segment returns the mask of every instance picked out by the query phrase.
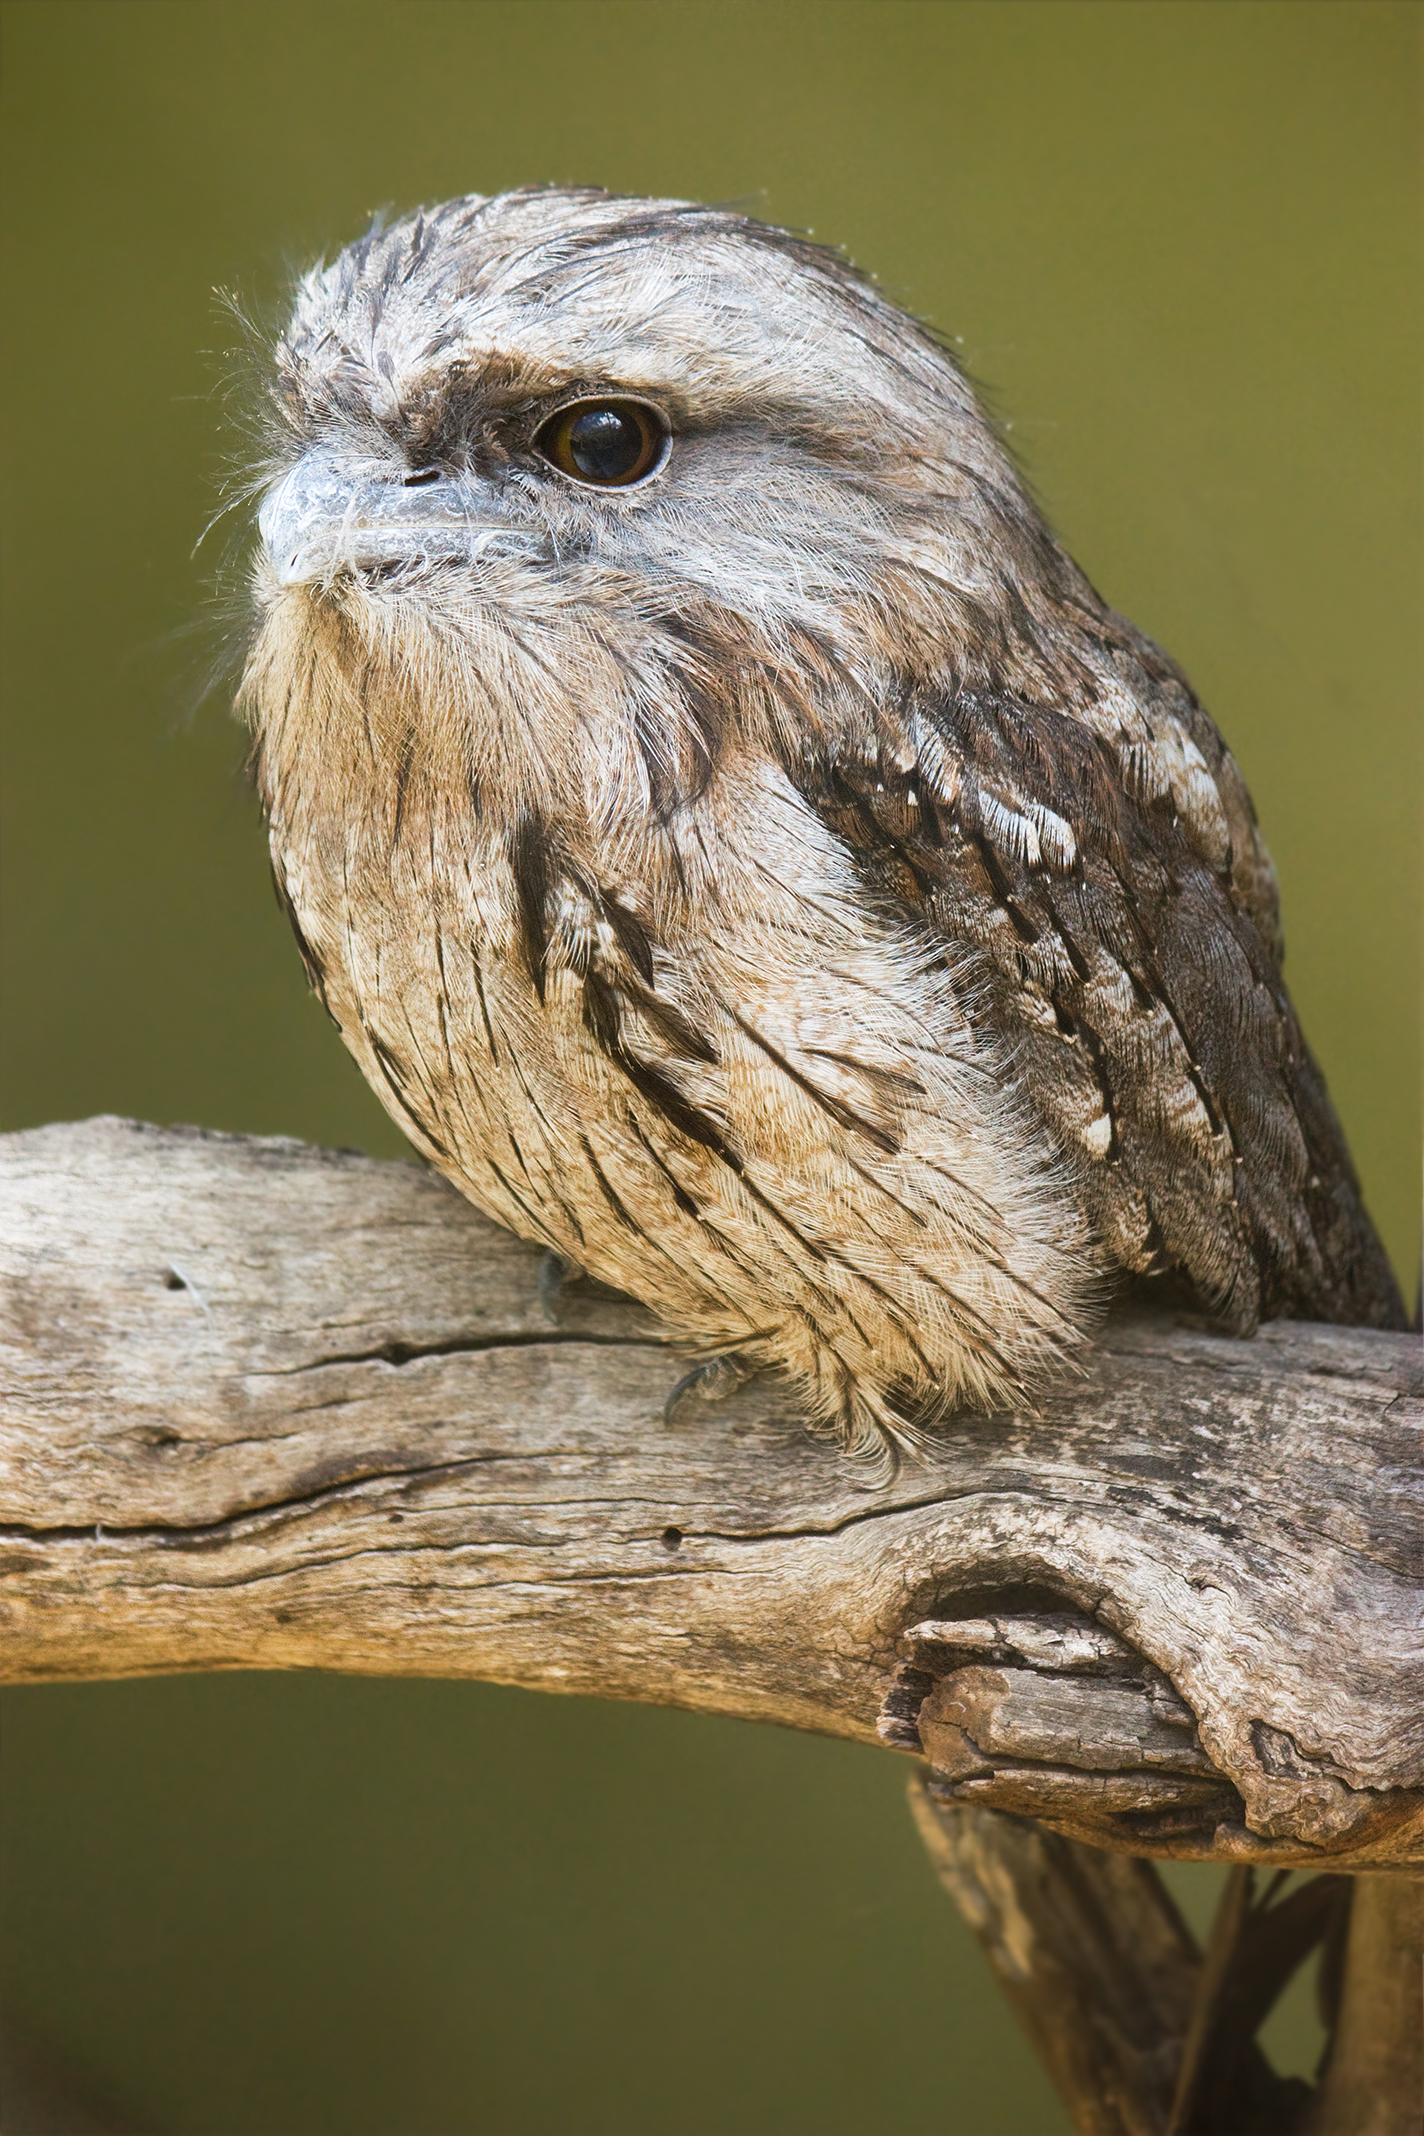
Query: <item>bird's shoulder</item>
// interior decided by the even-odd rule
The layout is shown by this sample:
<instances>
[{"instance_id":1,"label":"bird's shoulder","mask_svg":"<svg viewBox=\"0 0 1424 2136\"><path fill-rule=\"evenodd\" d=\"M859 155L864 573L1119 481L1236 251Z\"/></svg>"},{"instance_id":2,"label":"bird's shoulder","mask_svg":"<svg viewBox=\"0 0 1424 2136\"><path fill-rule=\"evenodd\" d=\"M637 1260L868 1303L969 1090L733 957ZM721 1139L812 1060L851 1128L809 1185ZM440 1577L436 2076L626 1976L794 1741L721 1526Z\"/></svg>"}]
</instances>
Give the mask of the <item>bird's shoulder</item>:
<instances>
[{"instance_id":1,"label":"bird's shoulder","mask_svg":"<svg viewBox=\"0 0 1424 2136\"><path fill-rule=\"evenodd\" d=\"M1169 661L1123 624L1105 646L1106 684L1085 702L1058 705L997 689L910 687L887 693L801 756L794 773L809 801L852 850L869 890L908 912L970 970L978 1008L1004 1042L1019 1082L1064 1151L1110 1262L1135 1275L1177 1270L1224 1320L1243 1329L1270 1315L1394 1321L1398 1292L1361 1201L1341 1132L1281 979L1279 912L1273 875L1242 777L1215 727Z\"/></svg>"}]
</instances>

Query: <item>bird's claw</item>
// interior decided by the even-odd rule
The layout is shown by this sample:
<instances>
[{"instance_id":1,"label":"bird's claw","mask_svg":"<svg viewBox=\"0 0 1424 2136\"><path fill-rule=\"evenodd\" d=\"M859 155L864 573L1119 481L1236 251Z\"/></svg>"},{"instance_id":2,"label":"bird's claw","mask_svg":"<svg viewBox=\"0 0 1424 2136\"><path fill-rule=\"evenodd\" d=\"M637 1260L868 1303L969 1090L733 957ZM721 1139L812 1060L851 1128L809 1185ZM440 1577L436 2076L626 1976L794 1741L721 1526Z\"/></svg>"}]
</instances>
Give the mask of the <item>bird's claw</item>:
<instances>
[{"instance_id":1,"label":"bird's claw","mask_svg":"<svg viewBox=\"0 0 1424 2136\"><path fill-rule=\"evenodd\" d=\"M706 1360L694 1366L677 1381L664 1404L664 1420L669 1426L688 1421L695 1412L694 1404L724 1401L757 1373L757 1368L733 1353L726 1353Z\"/></svg>"},{"instance_id":2,"label":"bird's claw","mask_svg":"<svg viewBox=\"0 0 1424 2136\"><path fill-rule=\"evenodd\" d=\"M540 1306L549 1321L557 1322L559 1315L559 1303L565 1284L578 1274L571 1263L550 1248L541 1259L537 1280L537 1293Z\"/></svg>"}]
</instances>

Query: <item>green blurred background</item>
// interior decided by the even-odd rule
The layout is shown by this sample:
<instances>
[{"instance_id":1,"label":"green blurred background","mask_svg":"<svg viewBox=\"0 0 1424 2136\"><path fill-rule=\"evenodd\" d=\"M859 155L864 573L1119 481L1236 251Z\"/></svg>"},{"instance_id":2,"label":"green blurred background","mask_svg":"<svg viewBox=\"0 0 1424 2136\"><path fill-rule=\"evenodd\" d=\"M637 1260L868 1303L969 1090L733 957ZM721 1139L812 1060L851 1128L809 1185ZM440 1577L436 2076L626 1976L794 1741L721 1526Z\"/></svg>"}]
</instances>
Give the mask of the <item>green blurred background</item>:
<instances>
[{"instance_id":1,"label":"green blurred background","mask_svg":"<svg viewBox=\"0 0 1424 2136\"><path fill-rule=\"evenodd\" d=\"M1418 290L1418 8L1340 0L760 0L5 0L4 15L5 1126L110 1111L399 1152L399 1142L313 1002L268 886L262 834L221 689L202 697L223 639L212 595L228 536L191 551L214 507L224 445L222 285L272 314L294 266L356 234L373 208L551 179L736 202L850 248L896 298L959 338L1059 530L1099 586L1185 663L1243 763L1282 877L1291 982L1406 1284L1417 1273ZM7 2006L22 2048L97 2101L92 2124L190 2135L381 2132L1054 2132L1065 2125L909 1829L899 1760L764 1729L475 1686L260 1676L10 1691L3 1701ZM1271 2036L1288 2066L1311 2044L1299 2008ZM1210 1902L1212 1871L1177 1878L1195 1914Z\"/></svg>"}]
</instances>

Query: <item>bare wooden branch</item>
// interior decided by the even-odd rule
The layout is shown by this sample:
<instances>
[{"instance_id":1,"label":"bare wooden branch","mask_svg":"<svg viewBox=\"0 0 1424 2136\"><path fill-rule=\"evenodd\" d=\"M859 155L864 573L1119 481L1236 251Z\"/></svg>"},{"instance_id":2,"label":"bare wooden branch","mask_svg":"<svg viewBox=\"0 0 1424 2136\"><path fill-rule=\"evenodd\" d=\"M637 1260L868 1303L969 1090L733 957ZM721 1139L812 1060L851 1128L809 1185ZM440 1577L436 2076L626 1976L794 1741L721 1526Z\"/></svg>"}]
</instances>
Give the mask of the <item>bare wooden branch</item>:
<instances>
[{"instance_id":1,"label":"bare wooden branch","mask_svg":"<svg viewBox=\"0 0 1424 2136\"><path fill-rule=\"evenodd\" d=\"M1257 2031L1290 1978L1321 1944L1346 1931L1355 1878L1328 1874L1314 1876L1283 1897L1280 1888L1292 1882L1288 1872L1275 1872L1262 1893L1256 1890L1258 1871L1246 1864L1229 1873L1199 1972L1190 2025L1182 2048L1165 2136L1228 2136L1228 2132L1259 2131L1265 2136L1286 2136L1305 2128L1319 2100L1313 2086L1302 2077L1279 2078L1256 2042Z\"/></svg>"},{"instance_id":2,"label":"bare wooden branch","mask_svg":"<svg viewBox=\"0 0 1424 2136\"><path fill-rule=\"evenodd\" d=\"M684 1363L637 1307L575 1286L551 1310L540 1300L538 1252L495 1229L427 1171L341 1152L103 1120L4 1140L3 1641L6 1674L28 1680L256 1666L468 1676L688 1706L929 1751L940 1796L1038 1815L1062 1832L1126 1851L1356 1868L1424 1862L1423 1563L1418 1338L1280 1323L1243 1343L1169 1316L1115 1320L1083 1377L1030 1414L957 1418L930 1459L881 1483L803 1431L781 1387L764 1377L667 1425L663 1404Z\"/></svg>"},{"instance_id":3,"label":"bare wooden branch","mask_svg":"<svg viewBox=\"0 0 1424 2136\"><path fill-rule=\"evenodd\" d=\"M1309 2136L1415 2136L1424 2124L1424 1882L1400 1876L1361 1876L1354 1882L1340 2011L1315 2113L1309 2123Z\"/></svg>"},{"instance_id":4,"label":"bare wooden branch","mask_svg":"<svg viewBox=\"0 0 1424 2136\"><path fill-rule=\"evenodd\" d=\"M1020 1818L966 1805L945 1806L917 1779L911 1786L911 1807L932 1864L980 1942L1002 1989L1071 2114L1080 2136L1162 2136L1171 2106L1178 2065L1191 2020L1199 1963L1195 1944L1151 1865L1083 1845Z\"/></svg>"}]
</instances>

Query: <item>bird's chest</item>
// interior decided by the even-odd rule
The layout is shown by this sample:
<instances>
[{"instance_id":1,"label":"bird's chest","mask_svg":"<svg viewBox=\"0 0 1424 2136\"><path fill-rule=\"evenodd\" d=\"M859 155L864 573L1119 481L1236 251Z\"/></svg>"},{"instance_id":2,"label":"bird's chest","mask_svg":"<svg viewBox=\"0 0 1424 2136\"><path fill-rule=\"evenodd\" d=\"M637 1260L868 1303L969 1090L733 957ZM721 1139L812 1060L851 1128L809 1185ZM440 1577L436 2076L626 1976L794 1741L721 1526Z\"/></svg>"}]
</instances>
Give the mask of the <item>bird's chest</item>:
<instances>
[{"instance_id":1,"label":"bird's chest","mask_svg":"<svg viewBox=\"0 0 1424 2136\"><path fill-rule=\"evenodd\" d=\"M556 860L562 844L551 826L484 826L439 807L356 824L272 811L273 860L311 976L371 1086L403 1131L466 1192L510 1226L572 1251L548 1213L569 1197L563 1182L585 1167L588 1128L604 1114L608 1066L590 1017L587 982L600 960L622 954L599 900Z\"/></svg>"}]
</instances>

